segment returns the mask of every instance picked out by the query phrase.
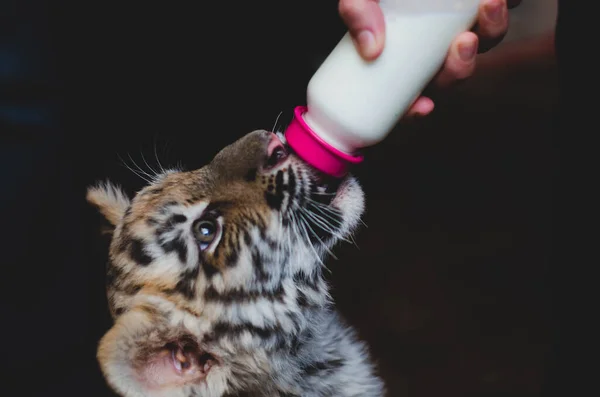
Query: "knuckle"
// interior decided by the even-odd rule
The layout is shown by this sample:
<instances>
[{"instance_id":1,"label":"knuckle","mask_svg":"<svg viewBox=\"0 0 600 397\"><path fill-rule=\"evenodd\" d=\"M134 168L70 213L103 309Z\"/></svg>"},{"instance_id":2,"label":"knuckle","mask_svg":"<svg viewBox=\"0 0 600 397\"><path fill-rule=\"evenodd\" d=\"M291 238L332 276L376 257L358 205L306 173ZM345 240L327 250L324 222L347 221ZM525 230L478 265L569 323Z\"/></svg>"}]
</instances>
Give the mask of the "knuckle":
<instances>
[{"instance_id":1,"label":"knuckle","mask_svg":"<svg viewBox=\"0 0 600 397\"><path fill-rule=\"evenodd\" d=\"M472 76L475 69L475 61L469 63L456 68L454 72L455 79L459 81L464 80Z\"/></svg>"}]
</instances>

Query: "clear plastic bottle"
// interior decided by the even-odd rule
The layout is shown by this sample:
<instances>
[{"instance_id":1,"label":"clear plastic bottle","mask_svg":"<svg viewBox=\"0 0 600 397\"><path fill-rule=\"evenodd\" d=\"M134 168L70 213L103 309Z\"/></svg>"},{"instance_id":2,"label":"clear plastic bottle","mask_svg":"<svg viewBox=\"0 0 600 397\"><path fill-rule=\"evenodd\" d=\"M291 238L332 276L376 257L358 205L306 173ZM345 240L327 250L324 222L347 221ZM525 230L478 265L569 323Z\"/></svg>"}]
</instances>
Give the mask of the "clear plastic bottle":
<instances>
[{"instance_id":1,"label":"clear plastic bottle","mask_svg":"<svg viewBox=\"0 0 600 397\"><path fill-rule=\"evenodd\" d=\"M449 47L458 34L470 29L476 18L480 0L381 0L380 4L384 15L386 36L384 50L374 62L362 59L348 32L341 40L310 80L307 90L307 107L296 107L293 119L285 133L289 145L306 161L326 174L339 177L344 175L350 165L361 162L360 149L376 144L385 138L435 75L445 60Z\"/></svg>"}]
</instances>

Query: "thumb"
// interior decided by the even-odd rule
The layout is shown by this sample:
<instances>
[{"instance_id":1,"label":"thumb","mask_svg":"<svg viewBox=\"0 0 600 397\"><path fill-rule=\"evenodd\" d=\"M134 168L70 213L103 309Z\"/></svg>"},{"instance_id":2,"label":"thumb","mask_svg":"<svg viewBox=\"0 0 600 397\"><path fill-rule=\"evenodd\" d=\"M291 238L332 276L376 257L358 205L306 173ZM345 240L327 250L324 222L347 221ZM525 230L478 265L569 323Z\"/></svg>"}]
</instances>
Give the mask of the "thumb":
<instances>
[{"instance_id":1,"label":"thumb","mask_svg":"<svg viewBox=\"0 0 600 397\"><path fill-rule=\"evenodd\" d=\"M385 40L385 24L383 16L378 0L340 0L339 5L339 12L342 19L348 27L351 36L357 45L360 53L366 60L372 60L378 57L381 53L383 49Z\"/></svg>"}]
</instances>

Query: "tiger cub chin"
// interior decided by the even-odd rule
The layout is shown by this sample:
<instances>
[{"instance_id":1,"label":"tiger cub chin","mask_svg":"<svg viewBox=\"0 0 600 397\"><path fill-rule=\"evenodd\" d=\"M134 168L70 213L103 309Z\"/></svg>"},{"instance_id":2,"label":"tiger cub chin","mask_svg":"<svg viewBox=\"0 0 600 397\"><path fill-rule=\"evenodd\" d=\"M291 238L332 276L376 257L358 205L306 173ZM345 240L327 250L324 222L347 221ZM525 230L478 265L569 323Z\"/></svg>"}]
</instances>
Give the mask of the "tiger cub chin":
<instances>
[{"instance_id":1,"label":"tiger cub chin","mask_svg":"<svg viewBox=\"0 0 600 397\"><path fill-rule=\"evenodd\" d=\"M384 385L376 375L365 345L357 339L353 330L343 323L332 304L323 275L324 259L335 243L350 236L360 220L364 207L363 190L352 176L326 185L318 173L289 151L281 136L265 131L254 131L226 147L207 165L192 172L169 171L159 175L132 199L110 182L88 189L87 199L98 208L111 225L112 238L109 256L107 290L114 325L100 340L97 356L105 378L115 392L126 397L300 396L304 397L349 396L371 397L384 395Z\"/></svg>"}]
</instances>

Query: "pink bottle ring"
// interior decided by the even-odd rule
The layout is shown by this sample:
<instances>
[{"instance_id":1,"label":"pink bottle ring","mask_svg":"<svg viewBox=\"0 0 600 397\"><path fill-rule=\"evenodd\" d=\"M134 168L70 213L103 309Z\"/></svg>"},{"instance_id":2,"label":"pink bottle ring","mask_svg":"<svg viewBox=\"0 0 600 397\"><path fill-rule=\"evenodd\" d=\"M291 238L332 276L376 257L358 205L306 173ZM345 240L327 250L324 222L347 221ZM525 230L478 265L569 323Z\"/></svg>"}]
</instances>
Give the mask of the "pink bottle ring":
<instances>
[{"instance_id":1,"label":"pink bottle ring","mask_svg":"<svg viewBox=\"0 0 600 397\"><path fill-rule=\"evenodd\" d=\"M326 174L335 177L342 177L347 174L350 167L355 164L361 163L365 158L361 155L350 155L339 150L329 144L319 137L315 133L305 122L303 115L308 109L304 106L299 106L294 109L294 116L292 121L285 131L285 136L288 144L296 153L301 158L313 167Z\"/></svg>"}]
</instances>

